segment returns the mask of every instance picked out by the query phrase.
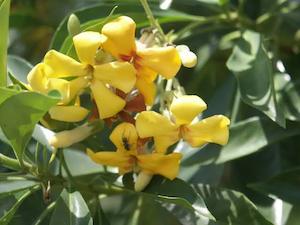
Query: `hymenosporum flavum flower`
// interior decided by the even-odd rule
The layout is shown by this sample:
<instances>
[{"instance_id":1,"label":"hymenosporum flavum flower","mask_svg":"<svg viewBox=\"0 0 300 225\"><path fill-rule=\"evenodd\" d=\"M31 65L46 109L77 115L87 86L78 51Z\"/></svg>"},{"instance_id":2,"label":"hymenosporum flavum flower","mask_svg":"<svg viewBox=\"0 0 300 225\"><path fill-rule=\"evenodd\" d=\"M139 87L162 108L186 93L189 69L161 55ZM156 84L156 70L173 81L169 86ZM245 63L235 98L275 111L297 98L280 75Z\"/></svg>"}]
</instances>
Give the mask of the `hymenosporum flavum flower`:
<instances>
[{"instance_id":1,"label":"hymenosporum flavum flower","mask_svg":"<svg viewBox=\"0 0 300 225\"><path fill-rule=\"evenodd\" d=\"M170 106L171 118L169 118L153 111L144 111L139 114L136 119L136 127L138 134L141 138L153 137L154 139L156 152L164 153L170 145L175 143L182 138L182 139L186 141L193 147L199 147L207 143L216 143L224 146L228 141L229 134L228 127L230 120L226 117L222 115L215 115L199 121L197 121L197 116L207 108L205 102L199 97L195 95L185 95L177 98L175 97Z\"/></svg>"},{"instance_id":2,"label":"hymenosporum flavum flower","mask_svg":"<svg viewBox=\"0 0 300 225\"><path fill-rule=\"evenodd\" d=\"M180 69L181 63L180 57L176 48L172 46L160 47L146 47L142 44L136 42L135 37L136 24L132 19L126 16L122 16L104 25L101 33L107 37L103 44L103 49L111 53L116 58L123 61L132 62L137 72L137 76L136 87L144 97L147 105L152 105L155 97L156 88L153 82L159 74L168 79L174 77Z\"/></svg>"},{"instance_id":3,"label":"hymenosporum flavum flower","mask_svg":"<svg viewBox=\"0 0 300 225\"><path fill-rule=\"evenodd\" d=\"M181 153L172 153L168 154L153 152L149 152L145 144L138 136L135 126L130 123L122 123L116 127L110 135L110 139L116 147L118 149L114 152L110 151L102 151L94 153L92 150L88 149L87 152L89 156L94 162L105 165L109 166L118 167L120 174L123 174L134 171L135 172L141 173L140 179L144 180L142 183L141 180L137 181L136 190L141 190L150 180L152 175L157 174L161 175L169 179L173 180L177 176L179 168L179 164L181 157Z\"/></svg>"},{"instance_id":4,"label":"hymenosporum flavum flower","mask_svg":"<svg viewBox=\"0 0 300 225\"><path fill-rule=\"evenodd\" d=\"M50 50L44 57L43 67L49 67L52 72L45 73L41 73L40 70L35 70L30 73L28 80L33 90L39 91L42 89L48 91L47 85L51 79L55 79L57 82L64 83L68 82L62 78L78 77L69 82L80 80L81 88L90 87L92 94L97 106L100 118L102 119L110 117L122 110L125 105L125 100L115 94L115 88L119 89L125 93L128 93L134 87L136 80L136 72L133 66L127 62L120 62L116 61L103 63L96 61L95 57L97 52L101 47L103 43L107 38L97 32L90 32L83 32L73 37L74 46L80 62L68 56L54 50ZM50 116L55 114L57 116L53 119L63 120L66 118L60 118L60 116L66 108L71 106L65 105L63 106L55 106L55 113L50 111ZM68 91L60 88L56 83L53 85L53 89L59 90L63 96L65 95L69 96L67 104L73 95L67 95Z\"/></svg>"}]
</instances>

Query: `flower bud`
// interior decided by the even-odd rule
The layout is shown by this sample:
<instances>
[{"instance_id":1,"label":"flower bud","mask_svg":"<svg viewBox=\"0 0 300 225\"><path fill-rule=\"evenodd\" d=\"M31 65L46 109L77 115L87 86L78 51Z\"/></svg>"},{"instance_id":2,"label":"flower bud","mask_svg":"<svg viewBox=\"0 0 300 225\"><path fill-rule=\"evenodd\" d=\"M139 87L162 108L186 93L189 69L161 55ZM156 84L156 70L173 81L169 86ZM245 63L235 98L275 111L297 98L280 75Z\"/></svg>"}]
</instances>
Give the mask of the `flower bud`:
<instances>
[{"instance_id":1,"label":"flower bud","mask_svg":"<svg viewBox=\"0 0 300 225\"><path fill-rule=\"evenodd\" d=\"M68 33L69 31L70 36L72 36L72 37L80 33L81 31L80 26L80 22L78 18L75 14L71 14L69 17L67 25Z\"/></svg>"},{"instance_id":2,"label":"flower bud","mask_svg":"<svg viewBox=\"0 0 300 225\"><path fill-rule=\"evenodd\" d=\"M192 68L192 67L196 66L197 62L197 58L196 54L191 51L190 50L187 45L180 45L176 46L176 48L179 53L181 59L182 65L188 68Z\"/></svg>"},{"instance_id":3,"label":"flower bud","mask_svg":"<svg viewBox=\"0 0 300 225\"><path fill-rule=\"evenodd\" d=\"M50 145L54 147L55 148L64 148L68 147L85 139L96 131L102 129L103 123L100 127L99 122L100 121L97 121L91 124L85 124L74 129L60 132L53 135L49 141Z\"/></svg>"},{"instance_id":4,"label":"flower bud","mask_svg":"<svg viewBox=\"0 0 300 225\"><path fill-rule=\"evenodd\" d=\"M153 176L152 174L146 173L142 171L138 174L138 175L135 182L134 187L135 191L139 192L143 190L144 190L144 189L150 182Z\"/></svg>"}]
</instances>

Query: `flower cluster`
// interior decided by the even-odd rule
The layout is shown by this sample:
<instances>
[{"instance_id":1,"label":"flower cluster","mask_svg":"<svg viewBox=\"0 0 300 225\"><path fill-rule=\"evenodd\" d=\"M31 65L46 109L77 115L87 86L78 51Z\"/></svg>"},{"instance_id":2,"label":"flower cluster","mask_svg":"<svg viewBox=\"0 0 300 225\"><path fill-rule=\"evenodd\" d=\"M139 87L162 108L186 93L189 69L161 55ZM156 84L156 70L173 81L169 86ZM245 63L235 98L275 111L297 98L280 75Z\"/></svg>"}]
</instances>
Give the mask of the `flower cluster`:
<instances>
[{"instance_id":1,"label":"flower cluster","mask_svg":"<svg viewBox=\"0 0 300 225\"><path fill-rule=\"evenodd\" d=\"M181 66L192 67L196 65L196 55L190 51L187 46L177 46L171 45L159 46L155 45L155 36L153 32L146 32L137 42L135 38L136 24L132 19L126 16L122 16L105 24L100 32L87 31L79 33L73 37L73 43L77 55L76 59L51 49L45 56L43 61L35 66L28 75L29 89L35 91L46 94L53 90L59 91L61 98L57 105L51 108L48 113L52 120L67 122L74 122L89 121L95 117L110 122L120 122L110 135L110 139L116 147L116 151L100 151L95 153L88 148L87 153L91 159L97 163L109 166L118 167L120 175L130 172L139 173L135 185L135 190L141 190L148 184L153 174L158 174L172 180L178 175L181 153L167 152L170 146L182 139L195 148L211 142L223 145L227 143L229 119L221 115L213 116L200 121L198 115L207 108L202 99L194 95L179 95L173 94L170 106L166 109L167 113L163 115L149 110L154 103L156 94L156 82L158 75L166 79L172 79L178 72ZM52 142L54 147L65 147L73 143L75 135L81 141L92 129L87 126L83 126L84 130L82 137L80 135L80 127L72 132L72 141L68 142L68 133L58 134ZM90 93L93 108L88 108L81 104L81 97L83 93Z\"/></svg>"}]
</instances>

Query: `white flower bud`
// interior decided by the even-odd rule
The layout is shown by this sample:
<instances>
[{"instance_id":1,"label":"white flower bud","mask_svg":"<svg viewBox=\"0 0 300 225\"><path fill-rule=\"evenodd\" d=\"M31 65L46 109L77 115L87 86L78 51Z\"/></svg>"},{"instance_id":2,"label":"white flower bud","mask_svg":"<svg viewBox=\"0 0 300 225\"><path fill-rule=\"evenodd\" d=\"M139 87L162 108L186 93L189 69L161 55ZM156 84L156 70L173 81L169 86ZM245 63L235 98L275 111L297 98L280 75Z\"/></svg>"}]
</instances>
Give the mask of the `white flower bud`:
<instances>
[{"instance_id":1,"label":"white flower bud","mask_svg":"<svg viewBox=\"0 0 300 225\"><path fill-rule=\"evenodd\" d=\"M152 174L146 173L141 171L138 175L135 182L134 187L135 191L139 192L143 190L144 190L144 189L150 182L153 176Z\"/></svg>"},{"instance_id":2,"label":"white flower bud","mask_svg":"<svg viewBox=\"0 0 300 225\"><path fill-rule=\"evenodd\" d=\"M182 65L188 68L192 68L192 67L196 66L197 62L197 58L196 54L191 51L190 50L187 45L180 45L176 46L176 48L179 53L181 59Z\"/></svg>"},{"instance_id":3,"label":"white flower bud","mask_svg":"<svg viewBox=\"0 0 300 225\"><path fill-rule=\"evenodd\" d=\"M82 141L97 131L103 128L103 123L102 123L95 121L94 123L90 124L85 124L81 126L77 127L72 130L67 130L59 132L55 134L50 138L49 142L52 147L57 148L65 148L70 146L81 141Z\"/></svg>"},{"instance_id":4,"label":"white flower bud","mask_svg":"<svg viewBox=\"0 0 300 225\"><path fill-rule=\"evenodd\" d=\"M71 14L69 17L67 25L68 33L69 31L70 36L72 36L72 37L80 33L81 31L80 26L80 22L78 18L75 14Z\"/></svg>"}]
</instances>

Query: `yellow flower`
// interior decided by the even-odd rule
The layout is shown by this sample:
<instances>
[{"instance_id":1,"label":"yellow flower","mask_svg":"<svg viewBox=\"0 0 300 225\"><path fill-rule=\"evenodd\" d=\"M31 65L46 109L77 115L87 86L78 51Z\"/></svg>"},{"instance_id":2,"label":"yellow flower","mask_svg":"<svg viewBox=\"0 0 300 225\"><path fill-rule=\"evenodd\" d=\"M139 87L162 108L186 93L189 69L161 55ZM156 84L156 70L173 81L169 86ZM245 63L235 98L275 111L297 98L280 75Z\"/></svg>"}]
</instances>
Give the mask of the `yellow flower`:
<instances>
[{"instance_id":1,"label":"yellow flower","mask_svg":"<svg viewBox=\"0 0 300 225\"><path fill-rule=\"evenodd\" d=\"M179 70L181 65L180 57L177 50L173 46L161 47L155 47L145 48L142 44L137 45L135 39L135 34L136 24L132 19L126 16L122 16L104 25L101 32L107 37L103 44L103 48L115 57L120 60L132 62L137 71L137 76L136 87L144 97L147 105L152 105L154 100L156 89L153 82L159 74L168 79L174 77Z\"/></svg>"},{"instance_id":2,"label":"yellow flower","mask_svg":"<svg viewBox=\"0 0 300 225\"><path fill-rule=\"evenodd\" d=\"M72 58L54 50L50 50L44 57L44 62L42 63L33 70L28 77L29 83L33 90L44 92L49 92L49 83L52 83L51 88L60 91L63 96L62 104L66 105L76 96L79 91L88 86L90 87L92 94L97 106L100 118L102 119L114 116L117 113L122 110L125 105L125 100L115 94L114 87L126 93L128 93L134 87L136 80L135 69L129 62L112 62L100 64L97 64L95 58L97 51L101 48L102 44L107 38L97 32L90 31L81 33L73 37L74 46L80 62L77 61ZM68 78L75 77L75 79L68 81L62 78ZM58 116L60 106L56 106L57 114ZM62 111L66 110L67 106L63 106Z\"/></svg>"},{"instance_id":3,"label":"yellow flower","mask_svg":"<svg viewBox=\"0 0 300 225\"><path fill-rule=\"evenodd\" d=\"M152 137L154 138L156 152L162 153L166 152L167 148L182 138L182 139L186 141L193 147L199 147L207 143L216 143L224 146L228 141L229 136L228 125L230 124L230 120L226 117L222 115L217 115L209 117L200 121L195 121L200 113L204 111L207 107L204 101L199 97L195 95L186 95L174 99L170 107L171 116L171 120L167 117L153 111L144 111L137 116L136 123L136 127L138 134L141 138Z\"/></svg>"},{"instance_id":4,"label":"yellow flower","mask_svg":"<svg viewBox=\"0 0 300 225\"><path fill-rule=\"evenodd\" d=\"M181 158L181 153L172 153L167 155L160 153L147 153L147 152L143 145L141 145L137 133L136 129L133 124L127 123L122 123L116 127L110 135L110 139L117 148L116 152L108 151L103 151L94 153L92 150L88 149L87 152L89 156L94 162L105 165L109 166L118 167L120 174L124 174L132 171L139 172L150 175L157 174L161 175L170 179L176 178L179 168L179 162Z\"/></svg>"},{"instance_id":5,"label":"yellow flower","mask_svg":"<svg viewBox=\"0 0 300 225\"><path fill-rule=\"evenodd\" d=\"M78 104L70 105L69 104L77 95L88 83L88 80L84 79L84 77L79 77L74 79L70 81L63 79L56 78L54 70L51 67L44 63L39 63L30 71L27 77L29 84L29 90L35 91L46 94L51 91L56 90L60 92L61 96L61 100L57 106L51 108L49 112L51 118L60 121L77 122L82 120L88 115L89 111Z\"/></svg>"}]
</instances>

